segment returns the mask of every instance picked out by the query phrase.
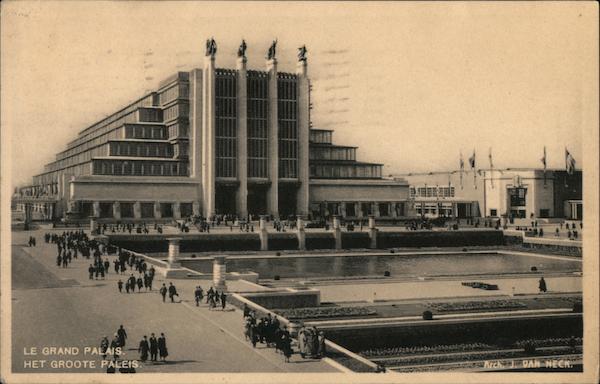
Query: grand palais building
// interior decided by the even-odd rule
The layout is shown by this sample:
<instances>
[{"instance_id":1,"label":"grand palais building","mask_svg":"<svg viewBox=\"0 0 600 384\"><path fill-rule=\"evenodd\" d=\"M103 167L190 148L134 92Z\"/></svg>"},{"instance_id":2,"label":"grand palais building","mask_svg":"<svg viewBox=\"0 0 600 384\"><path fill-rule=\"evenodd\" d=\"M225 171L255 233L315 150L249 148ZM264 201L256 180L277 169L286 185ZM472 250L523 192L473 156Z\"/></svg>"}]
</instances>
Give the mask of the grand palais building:
<instances>
[{"instance_id":1,"label":"grand palais building","mask_svg":"<svg viewBox=\"0 0 600 384\"><path fill-rule=\"evenodd\" d=\"M357 161L357 147L333 145L331 129L312 129L310 121L310 87L305 49L299 51L296 73L278 72L274 45L269 51L265 70L248 69L244 43L239 49L236 69L216 67L216 43L208 41L203 67L175 74L162 82L157 89L80 132L52 162L44 166L43 172L33 177L32 185L18 189L15 201L28 204L45 219L84 219L92 216L114 220L177 219L194 215L210 217L216 214L230 214L245 217L265 214L283 218L293 215L306 215L314 218L337 214L350 219L374 215L382 219L394 219L408 215L409 186L405 180L382 178L382 165Z\"/></svg>"}]
</instances>

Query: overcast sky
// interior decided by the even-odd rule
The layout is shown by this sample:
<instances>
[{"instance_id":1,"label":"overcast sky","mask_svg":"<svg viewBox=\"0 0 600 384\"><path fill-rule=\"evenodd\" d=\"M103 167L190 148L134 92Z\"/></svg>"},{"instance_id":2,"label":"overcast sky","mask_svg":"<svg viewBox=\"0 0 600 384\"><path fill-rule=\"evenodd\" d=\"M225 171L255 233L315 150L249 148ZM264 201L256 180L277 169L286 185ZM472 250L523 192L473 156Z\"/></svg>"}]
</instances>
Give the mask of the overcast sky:
<instances>
[{"instance_id":1,"label":"overcast sky","mask_svg":"<svg viewBox=\"0 0 600 384\"><path fill-rule=\"evenodd\" d=\"M282 71L295 71L297 46L307 45L309 72L313 85L313 126L334 129L335 143L359 146L359 160L385 163L384 174L456 169L460 150L466 158L476 149L480 166L488 167L488 149L492 147L495 167L539 167L544 144L548 153L548 167L564 167L564 147L567 146L581 166L583 131L596 128L598 80L597 7L592 2L582 3L440 3L280 3L114 2L90 3L70 2L2 2L2 128L12 131L12 180L15 185L26 184L81 130L154 89L160 81L177 71L202 66L205 40L213 35L218 45L217 66L233 68L240 39L246 38L249 69L265 69L264 55L273 38L279 39L277 57Z\"/></svg>"}]
</instances>

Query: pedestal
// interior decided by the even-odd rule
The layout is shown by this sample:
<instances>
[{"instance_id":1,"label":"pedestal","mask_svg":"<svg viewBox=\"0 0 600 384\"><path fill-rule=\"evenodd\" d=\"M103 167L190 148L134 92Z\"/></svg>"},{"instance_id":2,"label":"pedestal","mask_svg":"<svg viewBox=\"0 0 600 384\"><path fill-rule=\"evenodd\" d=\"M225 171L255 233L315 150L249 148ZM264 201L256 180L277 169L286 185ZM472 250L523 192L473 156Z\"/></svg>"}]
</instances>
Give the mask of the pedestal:
<instances>
[{"instance_id":1,"label":"pedestal","mask_svg":"<svg viewBox=\"0 0 600 384\"><path fill-rule=\"evenodd\" d=\"M182 267L178 260L180 248L180 244L181 238L168 238L169 243L168 250L168 265L164 272L165 278L186 278L188 271Z\"/></svg>"},{"instance_id":2,"label":"pedestal","mask_svg":"<svg viewBox=\"0 0 600 384\"><path fill-rule=\"evenodd\" d=\"M260 222L259 234L261 246L261 251L267 251L268 249L268 234L266 226L266 219L263 215L262 217L261 215L259 224Z\"/></svg>"},{"instance_id":3,"label":"pedestal","mask_svg":"<svg viewBox=\"0 0 600 384\"><path fill-rule=\"evenodd\" d=\"M369 223L368 221L369 228L370 248L374 249L377 248L377 229L375 223L375 218L372 214L369 217Z\"/></svg>"},{"instance_id":4,"label":"pedestal","mask_svg":"<svg viewBox=\"0 0 600 384\"><path fill-rule=\"evenodd\" d=\"M306 248L306 238L304 225L304 221L301 217L297 217L297 229L298 249L301 250L305 250Z\"/></svg>"},{"instance_id":5,"label":"pedestal","mask_svg":"<svg viewBox=\"0 0 600 384\"><path fill-rule=\"evenodd\" d=\"M226 284L226 256L218 256L213 259L213 284L214 288L220 291L224 291L227 289Z\"/></svg>"},{"instance_id":6,"label":"pedestal","mask_svg":"<svg viewBox=\"0 0 600 384\"><path fill-rule=\"evenodd\" d=\"M338 250L342 248L342 240L339 216L335 215L333 217L333 230L335 242L335 249Z\"/></svg>"}]
</instances>

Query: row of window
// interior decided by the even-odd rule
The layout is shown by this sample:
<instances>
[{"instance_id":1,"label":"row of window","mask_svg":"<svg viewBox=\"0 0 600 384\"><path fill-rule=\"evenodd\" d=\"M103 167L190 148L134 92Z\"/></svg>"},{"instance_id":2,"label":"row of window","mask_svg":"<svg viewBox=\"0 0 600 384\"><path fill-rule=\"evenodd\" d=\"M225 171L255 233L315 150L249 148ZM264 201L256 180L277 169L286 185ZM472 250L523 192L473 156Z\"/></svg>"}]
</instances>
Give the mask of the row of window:
<instances>
[{"instance_id":1,"label":"row of window","mask_svg":"<svg viewBox=\"0 0 600 384\"><path fill-rule=\"evenodd\" d=\"M277 83L278 89L278 99L297 100L297 82L295 78L279 78Z\"/></svg>"},{"instance_id":2,"label":"row of window","mask_svg":"<svg viewBox=\"0 0 600 384\"><path fill-rule=\"evenodd\" d=\"M189 114L189 104L185 102L179 102L169 107L164 110L164 121L170 121L180 117L188 118Z\"/></svg>"},{"instance_id":3,"label":"row of window","mask_svg":"<svg viewBox=\"0 0 600 384\"><path fill-rule=\"evenodd\" d=\"M176 99L189 99L189 83L184 83L178 82L169 88L163 91L159 95L159 100L161 105L165 105L172 101Z\"/></svg>"},{"instance_id":4,"label":"row of window","mask_svg":"<svg viewBox=\"0 0 600 384\"><path fill-rule=\"evenodd\" d=\"M356 148L334 147L310 147L310 160L333 160L352 161L356 161Z\"/></svg>"},{"instance_id":5,"label":"row of window","mask_svg":"<svg viewBox=\"0 0 600 384\"><path fill-rule=\"evenodd\" d=\"M187 176L188 172L187 163L183 162L140 161L132 160L128 161L118 160L93 160L93 175L124 175L147 176Z\"/></svg>"},{"instance_id":6,"label":"row of window","mask_svg":"<svg viewBox=\"0 0 600 384\"><path fill-rule=\"evenodd\" d=\"M183 120L173 124L172 124L167 127L168 131L168 136L169 138L173 138L188 137L189 123Z\"/></svg>"},{"instance_id":7,"label":"row of window","mask_svg":"<svg viewBox=\"0 0 600 384\"><path fill-rule=\"evenodd\" d=\"M172 145L168 143L126 142L110 142L110 156L125 156L148 157L164 157L169 158L173 157L173 150Z\"/></svg>"},{"instance_id":8,"label":"row of window","mask_svg":"<svg viewBox=\"0 0 600 384\"><path fill-rule=\"evenodd\" d=\"M146 107L154 105L153 94L150 94L143 99L108 117L93 125L82 132L78 138L69 143L68 147L72 148L92 138L105 133L113 129L121 126L125 122L136 122L136 112L139 107Z\"/></svg>"},{"instance_id":9,"label":"row of window","mask_svg":"<svg viewBox=\"0 0 600 384\"><path fill-rule=\"evenodd\" d=\"M436 187L410 187L410 198L427 197L437 197L446 198L455 196L455 187L451 186L445 187L434 186Z\"/></svg>"},{"instance_id":10,"label":"row of window","mask_svg":"<svg viewBox=\"0 0 600 384\"><path fill-rule=\"evenodd\" d=\"M157 216L154 212L160 212L160 217L165 218L169 218L174 217L174 212L175 208L173 203L160 203L156 204L152 202L141 202L139 205L139 217L151 219ZM136 217L135 207L135 203L131 202L119 202L120 218L132 218ZM111 202L99 202L100 218L114 218L114 204ZM78 206L79 214L83 217L93 216L93 202L87 201L79 201ZM180 217L190 217L193 213L193 203L189 202L183 203L180 203Z\"/></svg>"},{"instance_id":11,"label":"row of window","mask_svg":"<svg viewBox=\"0 0 600 384\"><path fill-rule=\"evenodd\" d=\"M82 176L91 174L91 162L85 162L77 165L64 168L60 170L44 173L33 177L33 184L42 184L60 180L63 173L75 176Z\"/></svg>"},{"instance_id":12,"label":"row of window","mask_svg":"<svg viewBox=\"0 0 600 384\"><path fill-rule=\"evenodd\" d=\"M267 78L256 73L252 72L248 72L248 77L247 92L248 96L247 103L248 104L247 113L248 140L247 142L248 164L248 177L268 178L268 132L267 128L268 108L268 82Z\"/></svg>"},{"instance_id":13,"label":"row of window","mask_svg":"<svg viewBox=\"0 0 600 384\"><path fill-rule=\"evenodd\" d=\"M309 135L309 141L314 143L331 144L332 142L332 132L330 131L312 130L311 128Z\"/></svg>"},{"instance_id":14,"label":"row of window","mask_svg":"<svg viewBox=\"0 0 600 384\"><path fill-rule=\"evenodd\" d=\"M310 177L317 178L381 178L381 165L351 164L332 164L330 165L310 165Z\"/></svg>"},{"instance_id":15,"label":"row of window","mask_svg":"<svg viewBox=\"0 0 600 384\"><path fill-rule=\"evenodd\" d=\"M45 172L50 172L59 170L86 162L89 162L93 157L100 156L106 156L108 153L107 144L97 144L94 148L78 154L47 164L46 164L44 168ZM106 139L112 139L114 135L110 134ZM96 140L101 141L98 139L94 139Z\"/></svg>"},{"instance_id":16,"label":"row of window","mask_svg":"<svg viewBox=\"0 0 600 384\"><path fill-rule=\"evenodd\" d=\"M161 126L139 125L125 125L125 138L142 139L167 139L166 128Z\"/></svg>"},{"instance_id":17,"label":"row of window","mask_svg":"<svg viewBox=\"0 0 600 384\"><path fill-rule=\"evenodd\" d=\"M405 216L405 203L403 202L394 203L384 202L377 203L365 202L356 203L352 202L342 203L334 202L311 203L311 210L314 217L324 216L339 215L345 217L364 217L370 215L374 215L383 217L396 216Z\"/></svg>"}]
</instances>

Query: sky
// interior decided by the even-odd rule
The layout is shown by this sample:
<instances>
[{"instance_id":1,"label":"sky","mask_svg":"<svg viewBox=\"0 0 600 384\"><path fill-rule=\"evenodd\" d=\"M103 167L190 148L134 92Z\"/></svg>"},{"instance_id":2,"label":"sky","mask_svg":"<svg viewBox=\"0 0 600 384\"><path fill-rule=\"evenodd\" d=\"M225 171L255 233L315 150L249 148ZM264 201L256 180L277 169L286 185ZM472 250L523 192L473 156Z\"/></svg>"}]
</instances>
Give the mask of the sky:
<instances>
[{"instance_id":1,"label":"sky","mask_svg":"<svg viewBox=\"0 0 600 384\"><path fill-rule=\"evenodd\" d=\"M466 159L476 150L479 166L487 167L490 148L495 167L540 167L543 147L547 147L548 168L564 168L564 147L568 148L581 167L586 130L597 129L598 61L597 5L592 2L499 2L495 3L459 2L383 2L240 3L164 2L54 2L4 1L1 16L1 126L11 145L2 159L11 162L12 185L26 185L78 132L158 87L159 82L175 72L202 66L206 38L214 37L218 45L217 67L235 67L236 51L243 37L247 43L248 68L264 70L266 52L273 39L279 39L277 56L280 71L295 71L297 48L305 44L308 50L308 70L313 86L313 127L334 129L334 143L359 146L358 160L384 163L384 175L457 169L461 151Z\"/></svg>"}]
</instances>

